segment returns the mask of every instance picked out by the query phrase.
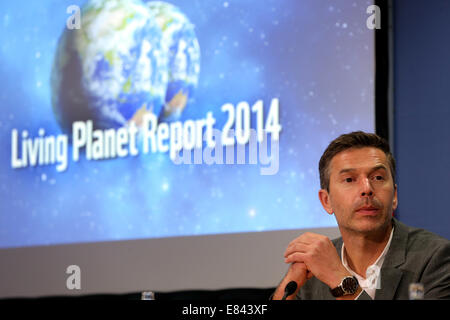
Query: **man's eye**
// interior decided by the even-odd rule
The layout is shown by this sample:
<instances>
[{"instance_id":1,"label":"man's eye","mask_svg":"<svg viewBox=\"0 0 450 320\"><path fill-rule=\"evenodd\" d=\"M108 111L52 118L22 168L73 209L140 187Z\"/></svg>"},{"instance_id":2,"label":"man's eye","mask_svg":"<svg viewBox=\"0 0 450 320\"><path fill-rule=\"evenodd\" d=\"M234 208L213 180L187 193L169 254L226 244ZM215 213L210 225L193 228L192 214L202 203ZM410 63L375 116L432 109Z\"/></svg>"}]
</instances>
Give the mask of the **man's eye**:
<instances>
[{"instance_id":1,"label":"man's eye","mask_svg":"<svg viewBox=\"0 0 450 320\"><path fill-rule=\"evenodd\" d=\"M345 182L351 182L354 180L351 178L347 178L346 177Z\"/></svg>"},{"instance_id":2,"label":"man's eye","mask_svg":"<svg viewBox=\"0 0 450 320\"><path fill-rule=\"evenodd\" d=\"M384 177L382 176L375 176L375 180L382 181L380 180L384 180Z\"/></svg>"}]
</instances>

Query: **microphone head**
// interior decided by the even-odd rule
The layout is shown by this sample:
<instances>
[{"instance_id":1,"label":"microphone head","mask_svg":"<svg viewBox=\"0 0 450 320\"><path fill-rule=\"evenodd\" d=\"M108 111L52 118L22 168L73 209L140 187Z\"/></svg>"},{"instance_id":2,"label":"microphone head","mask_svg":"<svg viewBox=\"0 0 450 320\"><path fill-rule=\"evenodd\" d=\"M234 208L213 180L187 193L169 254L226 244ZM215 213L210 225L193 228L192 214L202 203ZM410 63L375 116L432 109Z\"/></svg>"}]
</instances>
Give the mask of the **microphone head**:
<instances>
[{"instance_id":1,"label":"microphone head","mask_svg":"<svg viewBox=\"0 0 450 320\"><path fill-rule=\"evenodd\" d=\"M285 290L286 296L292 295L296 290L297 288L297 283L295 281L291 281L286 285Z\"/></svg>"}]
</instances>

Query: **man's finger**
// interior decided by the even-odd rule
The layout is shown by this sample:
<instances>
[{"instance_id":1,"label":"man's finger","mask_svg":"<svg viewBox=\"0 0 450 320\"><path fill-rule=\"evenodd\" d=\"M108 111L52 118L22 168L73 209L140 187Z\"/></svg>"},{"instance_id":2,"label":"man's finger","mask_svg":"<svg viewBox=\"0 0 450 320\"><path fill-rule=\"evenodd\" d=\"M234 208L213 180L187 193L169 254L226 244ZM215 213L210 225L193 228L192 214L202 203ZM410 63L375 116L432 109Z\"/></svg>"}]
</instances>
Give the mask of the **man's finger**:
<instances>
[{"instance_id":1,"label":"man's finger","mask_svg":"<svg viewBox=\"0 0 450 320\"><path fill-rule=\"evenodd\" d=\"M285 263L301 262L304 263L305 261L305 253L295 252L289 255L285 258Z\"/></svg>"},{"instance_id":2,"label":"man's finger","mask_svg":"<svg viewBox=\"0 0 450 320\"><path fill-rule=\"evenodd\" d=\"M310 244L324 237L326 236L324 236L319 234L308 232L306 232L301 235L293 240L288 244L288 247L293 244L298 243Z\"/></svg>"},{"instance_id":3,"label":"man's finger","mask_svg":"<svg viewBox=\"0 0 450 320\"><path fill-rule=\"evenodd\" d=\"M293 243L288 246L285 251L284 256L285 257L295 252L300 252L304 253L307 252L308 248L308 245L304 243L298 242L297 243Z\"/></svg>"}]
</instances>

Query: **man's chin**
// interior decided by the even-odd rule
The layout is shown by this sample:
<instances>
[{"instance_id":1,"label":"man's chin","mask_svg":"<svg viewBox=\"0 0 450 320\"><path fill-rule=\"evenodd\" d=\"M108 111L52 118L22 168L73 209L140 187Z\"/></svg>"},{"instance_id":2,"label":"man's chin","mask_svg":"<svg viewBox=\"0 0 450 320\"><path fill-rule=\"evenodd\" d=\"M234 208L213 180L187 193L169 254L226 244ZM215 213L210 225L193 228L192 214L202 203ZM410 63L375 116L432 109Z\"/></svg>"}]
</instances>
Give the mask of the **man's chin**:
<instances>
[{"instance_id":1,"label":"man's chin","mask_svg":"<svg viewBox=\"0 0 450 320\"><path fill-rule=\"evenodd\" d=\"M364 234L371 234L380 232L382 230L386 229L387 225L388 225L387 220L385 217L379 216L374 216L366 215L368 216L355 217L355 218L352 224L352 229L357 232Z\"/></svg>"}]
</instances>

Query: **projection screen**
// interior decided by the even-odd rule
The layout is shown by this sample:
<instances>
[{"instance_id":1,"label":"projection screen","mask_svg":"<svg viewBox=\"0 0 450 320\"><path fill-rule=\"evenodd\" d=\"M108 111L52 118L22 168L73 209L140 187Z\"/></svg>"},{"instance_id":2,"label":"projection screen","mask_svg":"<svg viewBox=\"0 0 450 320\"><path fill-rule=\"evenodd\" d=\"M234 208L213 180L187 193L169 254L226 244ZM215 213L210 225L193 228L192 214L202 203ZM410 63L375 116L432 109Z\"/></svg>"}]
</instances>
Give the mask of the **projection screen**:
<instances>
[{"instance_id":1,"label":"projection screen","mask_svg":"<svg viewBox=\"0 0 450 320\"><path fill-rule=\"evenodd\" d=\"M375 77L374 32L368 25L370 1L300 0L174 1L108 0L28 1L20 0L1 3L0 54L0 105L0 297L34 297L62 295L256 287L261 288L276 286L287 269L283 261L283 251L290 241L306 230L325 234L331 238L340 236L335 219L324 211L318 199L319 184L318 161L329 142L340 134L358 130L375 132L374 81ZM78 289L67 285L74 265L81 276Z\"/></svg>"}]
</instances>

